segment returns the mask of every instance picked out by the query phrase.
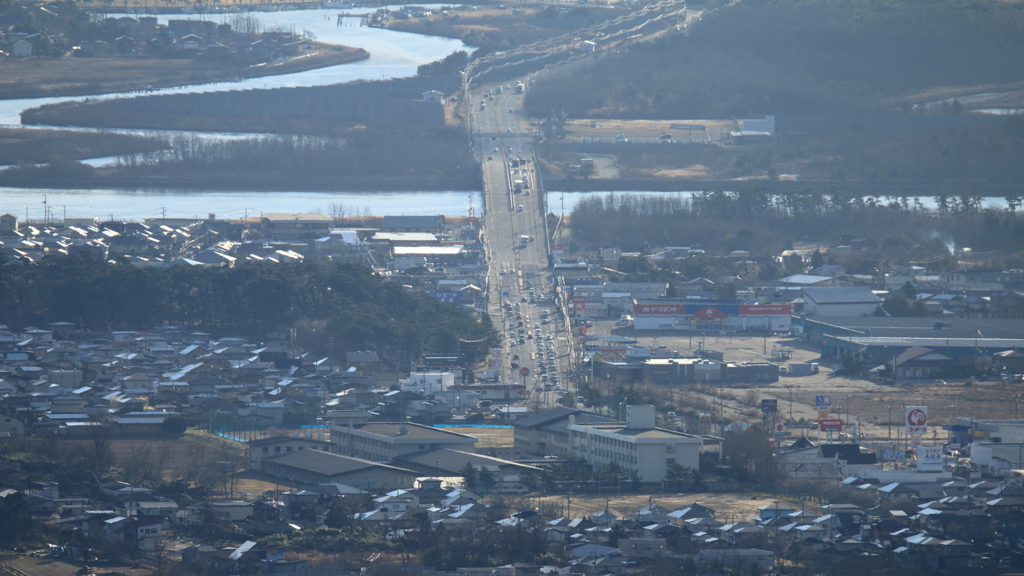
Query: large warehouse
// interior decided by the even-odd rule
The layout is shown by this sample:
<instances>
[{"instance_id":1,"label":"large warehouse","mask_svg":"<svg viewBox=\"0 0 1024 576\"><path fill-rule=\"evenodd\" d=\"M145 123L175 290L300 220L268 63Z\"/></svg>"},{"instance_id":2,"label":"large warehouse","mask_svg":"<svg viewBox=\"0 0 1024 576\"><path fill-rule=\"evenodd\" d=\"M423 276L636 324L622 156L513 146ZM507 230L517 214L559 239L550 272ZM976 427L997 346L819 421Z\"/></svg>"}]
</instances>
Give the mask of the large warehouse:
<instances>
[{"instance_id":1,"label":"large warehouse","mask_svg":"<svg viewBox=\"0 0 1024 576\"><path fill-rule=\"evenodd\" d=\"M685 299L648 299L635 301L633 306L634 328L638 330L696 330L779 331L788 331L790 326L791 308L789 304L745 304L738 300L728 299L693 300Z\"/></svg>"},{"instance_id":2,"label":"large warehouse","mask_svg":"<svg viewBox=\"0 0 1024 576\"><path fill-rule=\"evenodd\" d=\"M956 318L939 319L932 317L795 317L793 321L795 331L808 340L821 343L822 358L839 358L846 354L873 364L890 363L912 349L928 349L951 359L969 357L988 357L1003 351L1024 349L1024 319Z\"/></svg>"}]
</instances>

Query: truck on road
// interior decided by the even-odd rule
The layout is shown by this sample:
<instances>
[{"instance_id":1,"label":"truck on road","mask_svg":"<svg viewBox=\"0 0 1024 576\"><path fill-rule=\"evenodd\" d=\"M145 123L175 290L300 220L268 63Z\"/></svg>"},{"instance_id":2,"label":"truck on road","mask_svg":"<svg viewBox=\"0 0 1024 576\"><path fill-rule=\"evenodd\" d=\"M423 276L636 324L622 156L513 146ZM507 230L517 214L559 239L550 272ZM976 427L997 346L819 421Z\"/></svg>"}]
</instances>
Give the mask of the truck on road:
<instances>
[{"instance_id":1,"label":"truck on road","mask_svg":"<svg viewBox=\"0 0 1024 576\"><path fill-rule=\"evenodd\" d=\"M527 235L521 235L520 238L520 246L527 246L531 238Z\"/></svg>"}]
</instances>

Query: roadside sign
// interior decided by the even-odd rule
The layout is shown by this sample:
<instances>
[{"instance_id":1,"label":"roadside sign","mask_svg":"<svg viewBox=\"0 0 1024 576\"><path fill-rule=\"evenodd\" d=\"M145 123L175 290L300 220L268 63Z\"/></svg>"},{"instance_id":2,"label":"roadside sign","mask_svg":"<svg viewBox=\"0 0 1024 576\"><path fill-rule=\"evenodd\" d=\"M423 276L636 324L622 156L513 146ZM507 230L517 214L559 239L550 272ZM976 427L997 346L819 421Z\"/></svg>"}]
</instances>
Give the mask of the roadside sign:
<instances>
[{"instance_id":1,"label":"roadside sign","mask_svg":"<svg viewBox=\"0 0 1024 576\"><path fill-rule=\"evenodd\" d=\"M828 410L819 409L817 415L817 419L819 420L828 419L830 416Z\"/></svg>"},{"instance_id":2,"label":"roadside sign","mask_svg":"<svg viewBox=\"0 0 1024 576\"><path fill-rule=\"evenodd\" d=\"M766 413L771 412L778 412L778 399L762 399L761 402L761 411Z\"/></svg>"},{"instance_id":3,"label":"roadside sign","mask_svg":"<svg viewBox=\"0 0 1024 576\"><path fill-rule=\"evenodd\" d=\"M522 367L519 372L521 376L525 378L526 377L530 374L530 371L528 367Z\"/></svg>"},{"instance_id":4,"label":"roadside sign","mask_svg":"<svg viewBox=\"0 0 1024 576\"><path fill-rule=\"evenodd\" d=\"M941 471L943 467L943 450L941 446L920 446L917 450L917 471Z\"/></svg>"},{"instance_id":5,"label":"roadside sign","mask_svg":"<svg viewBox=\"0 0 1024 576\"><path fill-rule=\"evenodd\" d=\"M785 430L785 425L782 423L776 423L774 427L774 430L776 434L784 434Z\"/></svg>"},{"instance_id":6,"label":"roadside sign","mask_svg":"<svg viewBox=\"0 0 1024 576\"><path fill-rule=\"evenodd\" d=\"M917 435L924 434L927 430L927 407L923 406L907 406L905 413L905 430L907 435Z\"/></svg>"},{"instance_id":7,"label":"roadside sign","mask_svg":"<svg viewBox=\"0 0 1024 576\"><path fill-rule=\"evenodd\" d=\"M819 430L823 432L842 432L842 420L838 418L819 419Z\"/></svg>"},{"instance_id":8,"label":"roadside sign","mask_svg":"<svg viewBox=\"0 0 1024 576\"><path fill-rule=\"evenodd\" d=\"M815 403L818 410L826 410L830 407L831 403L831 395L815 395Z\"/></svg>"},{"instance_id":9,"label":"roadside sign","mask_svg":"<svg viewBox=\"0 0 1024 576\"><path fill-rule=\"evenodd\" d=\"M906 451L902 450L891 449L883 451L883 460L891 462L901 462L905 461L906 457Z\"/></svg>"}]
</instances>

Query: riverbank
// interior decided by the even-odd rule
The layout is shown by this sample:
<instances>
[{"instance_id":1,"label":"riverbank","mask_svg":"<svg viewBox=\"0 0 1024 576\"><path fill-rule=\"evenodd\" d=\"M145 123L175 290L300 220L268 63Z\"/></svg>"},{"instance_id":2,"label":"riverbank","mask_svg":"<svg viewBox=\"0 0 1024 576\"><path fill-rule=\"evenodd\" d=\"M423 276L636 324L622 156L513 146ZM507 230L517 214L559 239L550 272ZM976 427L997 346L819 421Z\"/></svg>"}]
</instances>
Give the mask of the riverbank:
<instances>
[{"instance_id":1,"label":"riverbank","mask_svg":"<svg viewBox=\"0 0 1024 576\"><path fill-rule=\"evenodd\" d=\"M772 191L813 189L828 193L836 191L856 194L862 196L933 196L941 189L953 194L963 190L971 190L972 194L1000 198L1019 190L1019 183L1014 181L942 180L923 181L893 180L868 181L864 180L835 181L827 180L772 180L768 179L722 180L686 178L669 179L544 178L545 189L569 192L675 192L698 191L741 191L753 190Z\"/></svg>"},{"instance_id":2,"label":"riverbank","mask_svg":"<svg viewBox=\"0 0 1024 576\"><path fill-rule=\"evenodd\" d=\"M237 191L274 192L282 191L321 192L341 191L350 192L426 192L460 190L479 190L482 185L478 174L447 178L399 177L347 177L342 174L334 175L282 174L259 174L251 175L225 174L221 176L183 174L170 176L112 174L102 170L92 170L88 165L77 165L70 167L64 165L50 172L43 168L19 169L2 173L5 185L31 189L65 189L98 188L112 189L167 188L197 192L214 191Z\"/></svg>"},{"instance_id":3,"label":"riverbank","mask_svg":"<svg viewBox=\"0 0 1024 576\"><path fill-rule=\"evenodd\" d=\"M0 100L65 96L87 96L113 93L148 92L156 89L263 77L294 73L364 60L370 57L370 53L361 48L312 42L310 51L304 54L251 66L231 66L222 61L187 58L137 58L133 57L83 58L68 56L57 58L33 57L0 59Z\"/></svg>"}]
</instances>

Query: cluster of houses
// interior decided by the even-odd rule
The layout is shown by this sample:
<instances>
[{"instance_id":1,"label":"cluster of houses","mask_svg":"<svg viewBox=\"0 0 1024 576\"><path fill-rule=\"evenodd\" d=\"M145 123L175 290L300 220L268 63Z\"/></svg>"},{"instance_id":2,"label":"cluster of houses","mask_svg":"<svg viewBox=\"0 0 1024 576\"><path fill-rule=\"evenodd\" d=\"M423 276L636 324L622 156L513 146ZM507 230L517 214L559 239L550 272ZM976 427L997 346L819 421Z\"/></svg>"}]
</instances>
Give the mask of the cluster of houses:
<instances>
[{"instance_id":1,"label":"cluster of houses","mask_svg":"<svg viewBox=\"0 0 1024 576\"><path fill-rule=\"evenodd\" d=\"M305 53L311 49L310 41L300 35L284 31L270 31L266 32L233 30L231 24L198 19L170 19L162 25L155 16L123 16L89 20L76 26L36 28L39 21L81 20L76 14L62 14L68 8L52 4L11 7L0 15L0 51L14 57L74 55L84 57L101 57L111 55L187 55L211 57L245 54L262 61Z\"/></svg>"},{"instance_id":2,"label":"cluster of houses","mask_svg":"<svg viewBox=\"0 0 1024 576\"><path fill-rule=\"evenodd\" d=\"M363 263L381 270L405 271L412 268L433 274L428 287L441 300L473 304L483 296L480 288L486 275L486 268L482 263L478 229L474 224L448 222L444 216L384 216L377 227L338 228L331 217L316 213L267 213L258 218L232 220L218 219L212 214L206 219L170 218L149 218L142 222L106 221L90 217L65 217L61 222L21 224L15 214L0 214L0 249L9 257L32 263L50 254L85 255L103 260L123 260L138 266L154 267L177 266L231 266L246 262L293 262L305 260L324 261L333 260Z\"/></svg>"},{"instance_id":3,"label":"cluster of houses","mask_svg":"<svg viewBox=\"0 0 1024 576\"><path fill-rule=\"evenodd\" d=\"M368 26L384 27L389 20L407 20L413 18L426 18L432 15L433 11L422 6L406 5L395 10L391 10L386 8L381 8L366 17Z\"/></svg>"},{"instance_id":4,"label":"cluster of houses","mask_svg":"<svg viewBox=\"0 0 1024 576\"><path fill-rule=\"evenodd\" d=\"M56 482L31 481L26 491L0 490L0 499L20 495L35 518L61 529L76 529L77 535L62 551L80 555L87 536L151 552L162 550L171 539L199 523L215 520L234 525L238 532L252 538L224 548L197 541L180 549L182 561L202 563L212 573L300 573L307 560L293 554L288 558L255 542L267 534L290 534L324 525L333 506L343 502L349 523L393 536L422 529L424 522L451 532L526 530L542 536L549 549L564 551L565 564L544 569L529 563L487 568L490 573L536 574L546 573L633 576L655 562L704 567L719 567L769 572L775 569L778 554L797 546L808 556L835 563L869 557L892 562L902 569L980 569L1019 563L1024 554L1024 502L1019 478L1001 481L970 481L956 478L920 492L886 486L878 488L879 505L866 506L840 502L816 505L767 500L749 519L730 513L719 516L714 509L695 502L673 509L656 504L652 496L647 505L620 516L607 509L589 514L573 515L572 498L549 509L511 508L460 485L458 478L421 476L404 488L361 488L337 482L312 482L258 499L193 502L182 506L147 489L103 479L86 496L65 496ZM842 483L855 484L852 476Z\"/></svg>"}]
</instances>

